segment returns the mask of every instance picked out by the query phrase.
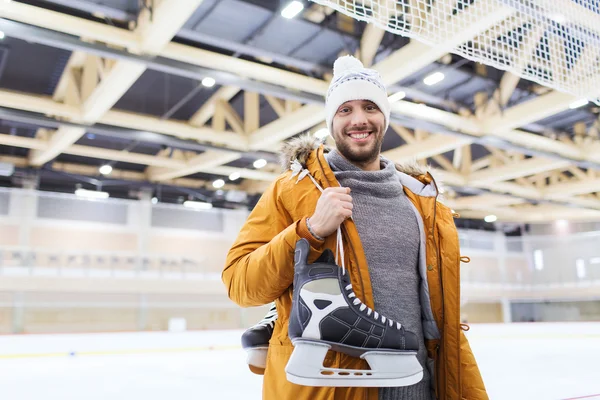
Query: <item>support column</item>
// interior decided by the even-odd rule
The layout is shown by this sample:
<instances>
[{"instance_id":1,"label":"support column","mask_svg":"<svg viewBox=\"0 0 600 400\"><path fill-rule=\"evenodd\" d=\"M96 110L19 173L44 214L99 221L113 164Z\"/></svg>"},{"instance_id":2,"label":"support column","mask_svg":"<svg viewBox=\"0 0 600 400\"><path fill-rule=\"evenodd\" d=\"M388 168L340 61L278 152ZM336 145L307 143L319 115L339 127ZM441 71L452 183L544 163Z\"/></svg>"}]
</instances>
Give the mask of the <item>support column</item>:
<instances>
[{"instance_id":1,"label":"support column","mask_svg":"<svg viewBox=\"0 0 600 400\"><path fill-rule=\"evenodd\" d=\"M143 262L144 258L148 256L149 248L149 243L152 214L152 203L151 201L153 194L151 189L141 189L139 196L140 201L134 205L136 212L135 211L136 230L138 239L137 252L137 270L142 271L144 267L144 263Z\"/></svg>"},{"instance_id":2,"label":"support column","mask_svg":"<svg viewBox=\"0 0 600 400\"><path fill-rule=\"evenodd\" d=\"M501 279L501 284L508 284L508 276L506 262L507 264L507 244L506 237L503 232L499 231L495 233L494 242L495 253L497 256L498 267Z\"/></svg>"},{"instance_id":3,"label":"support column","mask_svg":"<svg viewBox=\"0 0 600 400\"><path fill-rule=\"evenodd\" d=\"M138 314L137 327L138 331L144 331L146 327L147 323L147 317L148 309L147 298L146 294L140 294L138 304Z\"/></svg>"},{"instance_id":4,"label":"support column","mask_svg":"<svg viewBox=\"0 0 600 400\"><path fill-rule=\"evenodd\" d=\"M24 332L23 320L24 320L23 316L24 312L23 307L23 292L14 292L13 295L12 320L12 333L16 334Z\"/></svg>"},{"instance_id":5,"label":"support column","mask_svg":"<svg viewBox=\"0 0 600 400\"><path fill-rule=\"evenodd\" d=\"M19 246L27 248L30 247L30 239L32 226L37 214L37 195L36 191L38 184L38 180L36 176L28 176L23 178L22 183L22 190L15 190L11 192L11 196L9 210L9 215L17 221L19 226Z\"/></svg>"},{"instance_id":6,"label":"support column","mask_svg":"<svg viewBox=\"0 0 600 400\"><path fill-rule=\"evenodd\" d=\"M512 313L511 304L510 300L506 298L502 298L501 302L502 308L502 312L503 322L506 323L512 323Z\"/></svg>"}]
</instances>

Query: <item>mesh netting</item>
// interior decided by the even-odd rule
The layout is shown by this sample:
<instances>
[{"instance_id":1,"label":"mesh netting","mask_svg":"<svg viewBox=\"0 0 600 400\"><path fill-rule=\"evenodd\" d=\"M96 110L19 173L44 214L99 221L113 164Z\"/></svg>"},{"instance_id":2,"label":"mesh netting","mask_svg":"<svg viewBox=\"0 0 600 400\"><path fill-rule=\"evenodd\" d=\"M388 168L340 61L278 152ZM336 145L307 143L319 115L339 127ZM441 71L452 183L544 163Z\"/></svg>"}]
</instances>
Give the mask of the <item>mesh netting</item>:
<instances>
[{"instance_id":1,"label":"mesh netting","mask_svg":"<svg viewBox=\"0 0 600 400\"><path fill-rule=\"evenodd\" d=\"M519 76L549 87L598 103L600 96L600 8L598 0L311 0L317 3L330 7L356 19L372 23L392 33L410 37L429 45L499 69L510 71Z\"/></svg>"}]
</instances>

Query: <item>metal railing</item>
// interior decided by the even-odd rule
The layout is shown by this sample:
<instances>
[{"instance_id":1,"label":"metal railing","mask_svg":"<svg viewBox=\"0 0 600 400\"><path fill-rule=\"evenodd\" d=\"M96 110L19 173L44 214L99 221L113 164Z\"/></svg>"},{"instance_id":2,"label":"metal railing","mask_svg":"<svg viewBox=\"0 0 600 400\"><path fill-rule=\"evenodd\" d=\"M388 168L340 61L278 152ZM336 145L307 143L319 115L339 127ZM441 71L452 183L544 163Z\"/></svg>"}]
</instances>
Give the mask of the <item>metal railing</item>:
<instances>
[{"instance_id":1,"label":"metal railing","mask_svg":"<svg viewBox=\"0 0 600 400\"><path fill-rule=\"evenodd\" d=\"M147 278L196 279L220 279L220 275L208 270L205 265L202 257L191 257L160 254L150 254L141 256L133 252L118 252L61 250L15 247L0 247L0 275L16 275L68 277L115 278L134 278L138 277Z\"/></svg>"}]
</instances>

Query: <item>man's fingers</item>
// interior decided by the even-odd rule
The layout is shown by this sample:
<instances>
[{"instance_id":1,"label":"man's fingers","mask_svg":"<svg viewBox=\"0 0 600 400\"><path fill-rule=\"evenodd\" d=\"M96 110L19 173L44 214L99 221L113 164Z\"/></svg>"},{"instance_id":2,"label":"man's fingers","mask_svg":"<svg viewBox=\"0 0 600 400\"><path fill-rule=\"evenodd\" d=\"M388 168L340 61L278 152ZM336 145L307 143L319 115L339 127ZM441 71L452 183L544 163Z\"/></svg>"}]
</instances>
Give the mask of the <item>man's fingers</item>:
<instances>
[{"instance_id":1,"label":"man's fingers","mask_svg":"<svg viewBox=\"0 0 600 400\"><path fill-rule=\"evenodd\" d=\"M353 209L353 204L350 202L342 202L341 204L344 209L351 210Z\"/></svg>"},{"instance_id":2,"label":"man's fingers","mask_svg":"<svg viewBox=\"0 0 600 400\"><path fill-rule=\"evenodd\" d=\"M351 196L346 194L339 194L341 195L337 195L336 198L344 202L348 202L352 203L352 201L353 201Z\"/></svg>"},{"instance_id":3,"label":"man's fingers","mask_svg":"<svg viewBox=\"0 0 600 400\"><path fill-rule=\"evenodd\" d=\"M342 187L329 187L324 190L324 193L327 192L339 193L348 194L350 193L350 188Z\"/></svg>"}]
</instances>

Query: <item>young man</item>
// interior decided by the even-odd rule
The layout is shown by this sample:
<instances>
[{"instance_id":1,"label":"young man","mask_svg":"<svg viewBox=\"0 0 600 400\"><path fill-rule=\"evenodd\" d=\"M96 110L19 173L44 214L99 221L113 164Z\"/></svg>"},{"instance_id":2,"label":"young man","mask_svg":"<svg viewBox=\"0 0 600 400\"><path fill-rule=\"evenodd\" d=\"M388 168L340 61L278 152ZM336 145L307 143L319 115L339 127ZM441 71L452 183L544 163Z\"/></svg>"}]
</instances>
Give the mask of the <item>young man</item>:
<instances>
[{"instance_id":1,"label":"young man","mask_svg":"<svg viewBox=\"0 0 600 400\"><path fill-rule=\"evenodd\" d=\"M363 67L359 61L347 55L337 60L334 66L334 76L326 97L326 121L336 146L330 152L312 138L306 136L289 142L284 150L283 159L286 172L277 179L263 195L240 232L228 255L222 277L231 299L243 307L263 305L275 301L278 317L270 319L268 355L264 372L263 399L318 399L481 400L488 399L476 362L461 328L460 319L459 244L451 210L437 202L438 190L432 176L415 165L396 165L380 155L384 135L389 125L390 109L385 88L377 72ZM327 249L336 250L336 230L341 226L345 248L345 266L356 294L366 306L402 324L418 338L417 357L423 369L423 379L416 384L402 387L312 387L296 385L287 381L284 369L293 350L288 331L293 289L295 244L302 238L310 243L309 262L313 262ZM325 359L325 367L363 369L368 368L363 360L330 350ZM325 189L322 193L316 184Z\"/></svg>"}]
</instances>

